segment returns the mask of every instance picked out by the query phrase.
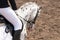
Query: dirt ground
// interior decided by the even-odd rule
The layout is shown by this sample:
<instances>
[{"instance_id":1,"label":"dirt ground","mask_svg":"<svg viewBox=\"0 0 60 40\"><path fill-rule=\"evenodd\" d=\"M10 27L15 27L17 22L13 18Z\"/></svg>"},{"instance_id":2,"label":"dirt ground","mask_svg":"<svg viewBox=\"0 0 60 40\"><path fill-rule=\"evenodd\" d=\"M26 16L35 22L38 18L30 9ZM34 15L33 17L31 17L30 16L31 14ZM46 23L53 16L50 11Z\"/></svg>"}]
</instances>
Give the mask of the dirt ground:
<instances>
[{"instance_id":1,"label":"dirt ground","mask_svg":"<svg viewBox=\"0 0 60 40\"><path fill-rule=\"evenodd\" d=\"M35 25L36 25L34 30L28 32L28 36L27 36L26 40L60 40L60 0L16 0L17 6L18 8L23 4L30 1L34 1L38 3L37 4L42 6L42 9L40 13L41 13L39 17L38 17Z\"/></svg>"}]
</instances>

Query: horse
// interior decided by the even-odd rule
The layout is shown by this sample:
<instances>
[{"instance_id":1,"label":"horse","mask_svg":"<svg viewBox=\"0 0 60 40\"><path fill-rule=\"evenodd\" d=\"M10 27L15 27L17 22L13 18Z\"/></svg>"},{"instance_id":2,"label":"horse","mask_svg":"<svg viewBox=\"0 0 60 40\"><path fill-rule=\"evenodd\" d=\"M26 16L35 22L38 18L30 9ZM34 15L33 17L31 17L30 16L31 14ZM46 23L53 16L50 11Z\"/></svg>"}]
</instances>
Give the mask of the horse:
<instances>
[{"instance_id":1,"label":"horse","mask_svg":"<svg viewBox=\"0 0 60 40\"><path fill-rule=\"evenodd\" d=\"M20 35L20 40L25 40L25 38L27 35L27 29L26 31L27 27L28 27L29 30L30 28L33 29L37 18L40 14L41 8L41 6L40 5L36 5L38 4L34 2L28 2L26 3L21 6L20 7L20 8L15 11L16 14L21 21L22 25L22 31ZM1 35L0 40L12 40L13 36L12 38L11 32L14 28L10 27L12 28L6 27L8 26L6 25L10 26L13 24L9 23L10 22L6 23L7 21L4 17L0 17L1 21L3 20L3 25L1 25L0 30L0 37ZM11 25L10 25L9 24L12 24ZM11 31L9 31L10 29ZM5 20L6 20L6 21L5 22ZM27 25L28 25L28 26L27 26Z\"/></svg>"}]
</instances>

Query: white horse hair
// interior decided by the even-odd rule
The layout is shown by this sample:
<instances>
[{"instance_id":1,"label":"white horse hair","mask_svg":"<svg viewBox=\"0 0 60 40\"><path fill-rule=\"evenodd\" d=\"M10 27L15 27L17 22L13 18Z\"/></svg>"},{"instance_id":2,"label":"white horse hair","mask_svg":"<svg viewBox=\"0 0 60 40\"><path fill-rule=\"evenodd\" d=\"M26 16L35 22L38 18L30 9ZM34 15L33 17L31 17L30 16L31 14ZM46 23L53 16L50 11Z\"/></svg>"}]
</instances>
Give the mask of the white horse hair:
<instances>
[{"instance_id":1,"label":"white horse hair","mask_svg":"<svg viewBox=\"0 0 60 40\"><path fill-rule=\"evenodd\" d=\"M24 27L23 25L23 30L22 30L20 38L21 40L25 40L25 37L27 34L26 30L27 24L31 22L32 21L34 21L34 19L37 13L38 13L39 16L40 12L40 6L39 6L34 2L28 2L24 4L16 11L15 10L16 14L20 20L22 20ZM6 25L2 26L0 28L0 40L12 40L12 37L10 33L11 32L7 33L5 31ZM33 23L32 27L34 25ZM38 12L39 10L39 14Z\"/></svg>"}]
</instances>

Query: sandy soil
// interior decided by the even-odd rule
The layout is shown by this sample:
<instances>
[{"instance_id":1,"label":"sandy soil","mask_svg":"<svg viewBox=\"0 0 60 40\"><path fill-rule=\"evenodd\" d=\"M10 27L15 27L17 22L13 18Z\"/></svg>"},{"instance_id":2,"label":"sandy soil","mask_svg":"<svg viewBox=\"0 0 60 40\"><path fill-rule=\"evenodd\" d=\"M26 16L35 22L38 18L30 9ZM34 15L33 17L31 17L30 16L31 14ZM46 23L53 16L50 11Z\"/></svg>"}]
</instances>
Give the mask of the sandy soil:
<instances>
[{"instance_id":1,"label":"sandy soil","mask_svg":"<svg viewBox=\"0 0 60 40\"><path fill-rule=\"evenodd\" d=\"M34 30L28 32L28 36L27 36L26 40L60 40L60 0L16 0L17 6L18 8L23 4L30 1L34 1L38 3L37 4L42 6L42 10L40 16L38 17L35 25L36 25Z\"/></svg>"}]
</instances>

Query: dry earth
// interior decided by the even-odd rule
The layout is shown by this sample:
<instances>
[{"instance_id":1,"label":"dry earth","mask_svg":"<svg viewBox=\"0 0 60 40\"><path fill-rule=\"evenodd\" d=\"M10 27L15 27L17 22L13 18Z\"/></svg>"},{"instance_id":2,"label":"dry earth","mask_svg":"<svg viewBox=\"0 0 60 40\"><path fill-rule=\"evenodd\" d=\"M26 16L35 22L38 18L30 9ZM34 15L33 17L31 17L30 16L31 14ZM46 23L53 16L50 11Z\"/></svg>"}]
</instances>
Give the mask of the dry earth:
<instances>
[{"instance_id":1,"label":"dry earth","mask_svg":"<svg viewBox=\"0 0 60 40\"><path fill-rule=\"evenodd\" d=\"M34 30L28 32L28 36L27 36L26 40L60 40L60 0L16 0L17 6L18 8L23 4L30 1L34 1L38 3L37 4L42 6L42 11L39 13L41 13L39 17L38 17L35 25L36 25Z\"/></svg>"}]
</instances>

